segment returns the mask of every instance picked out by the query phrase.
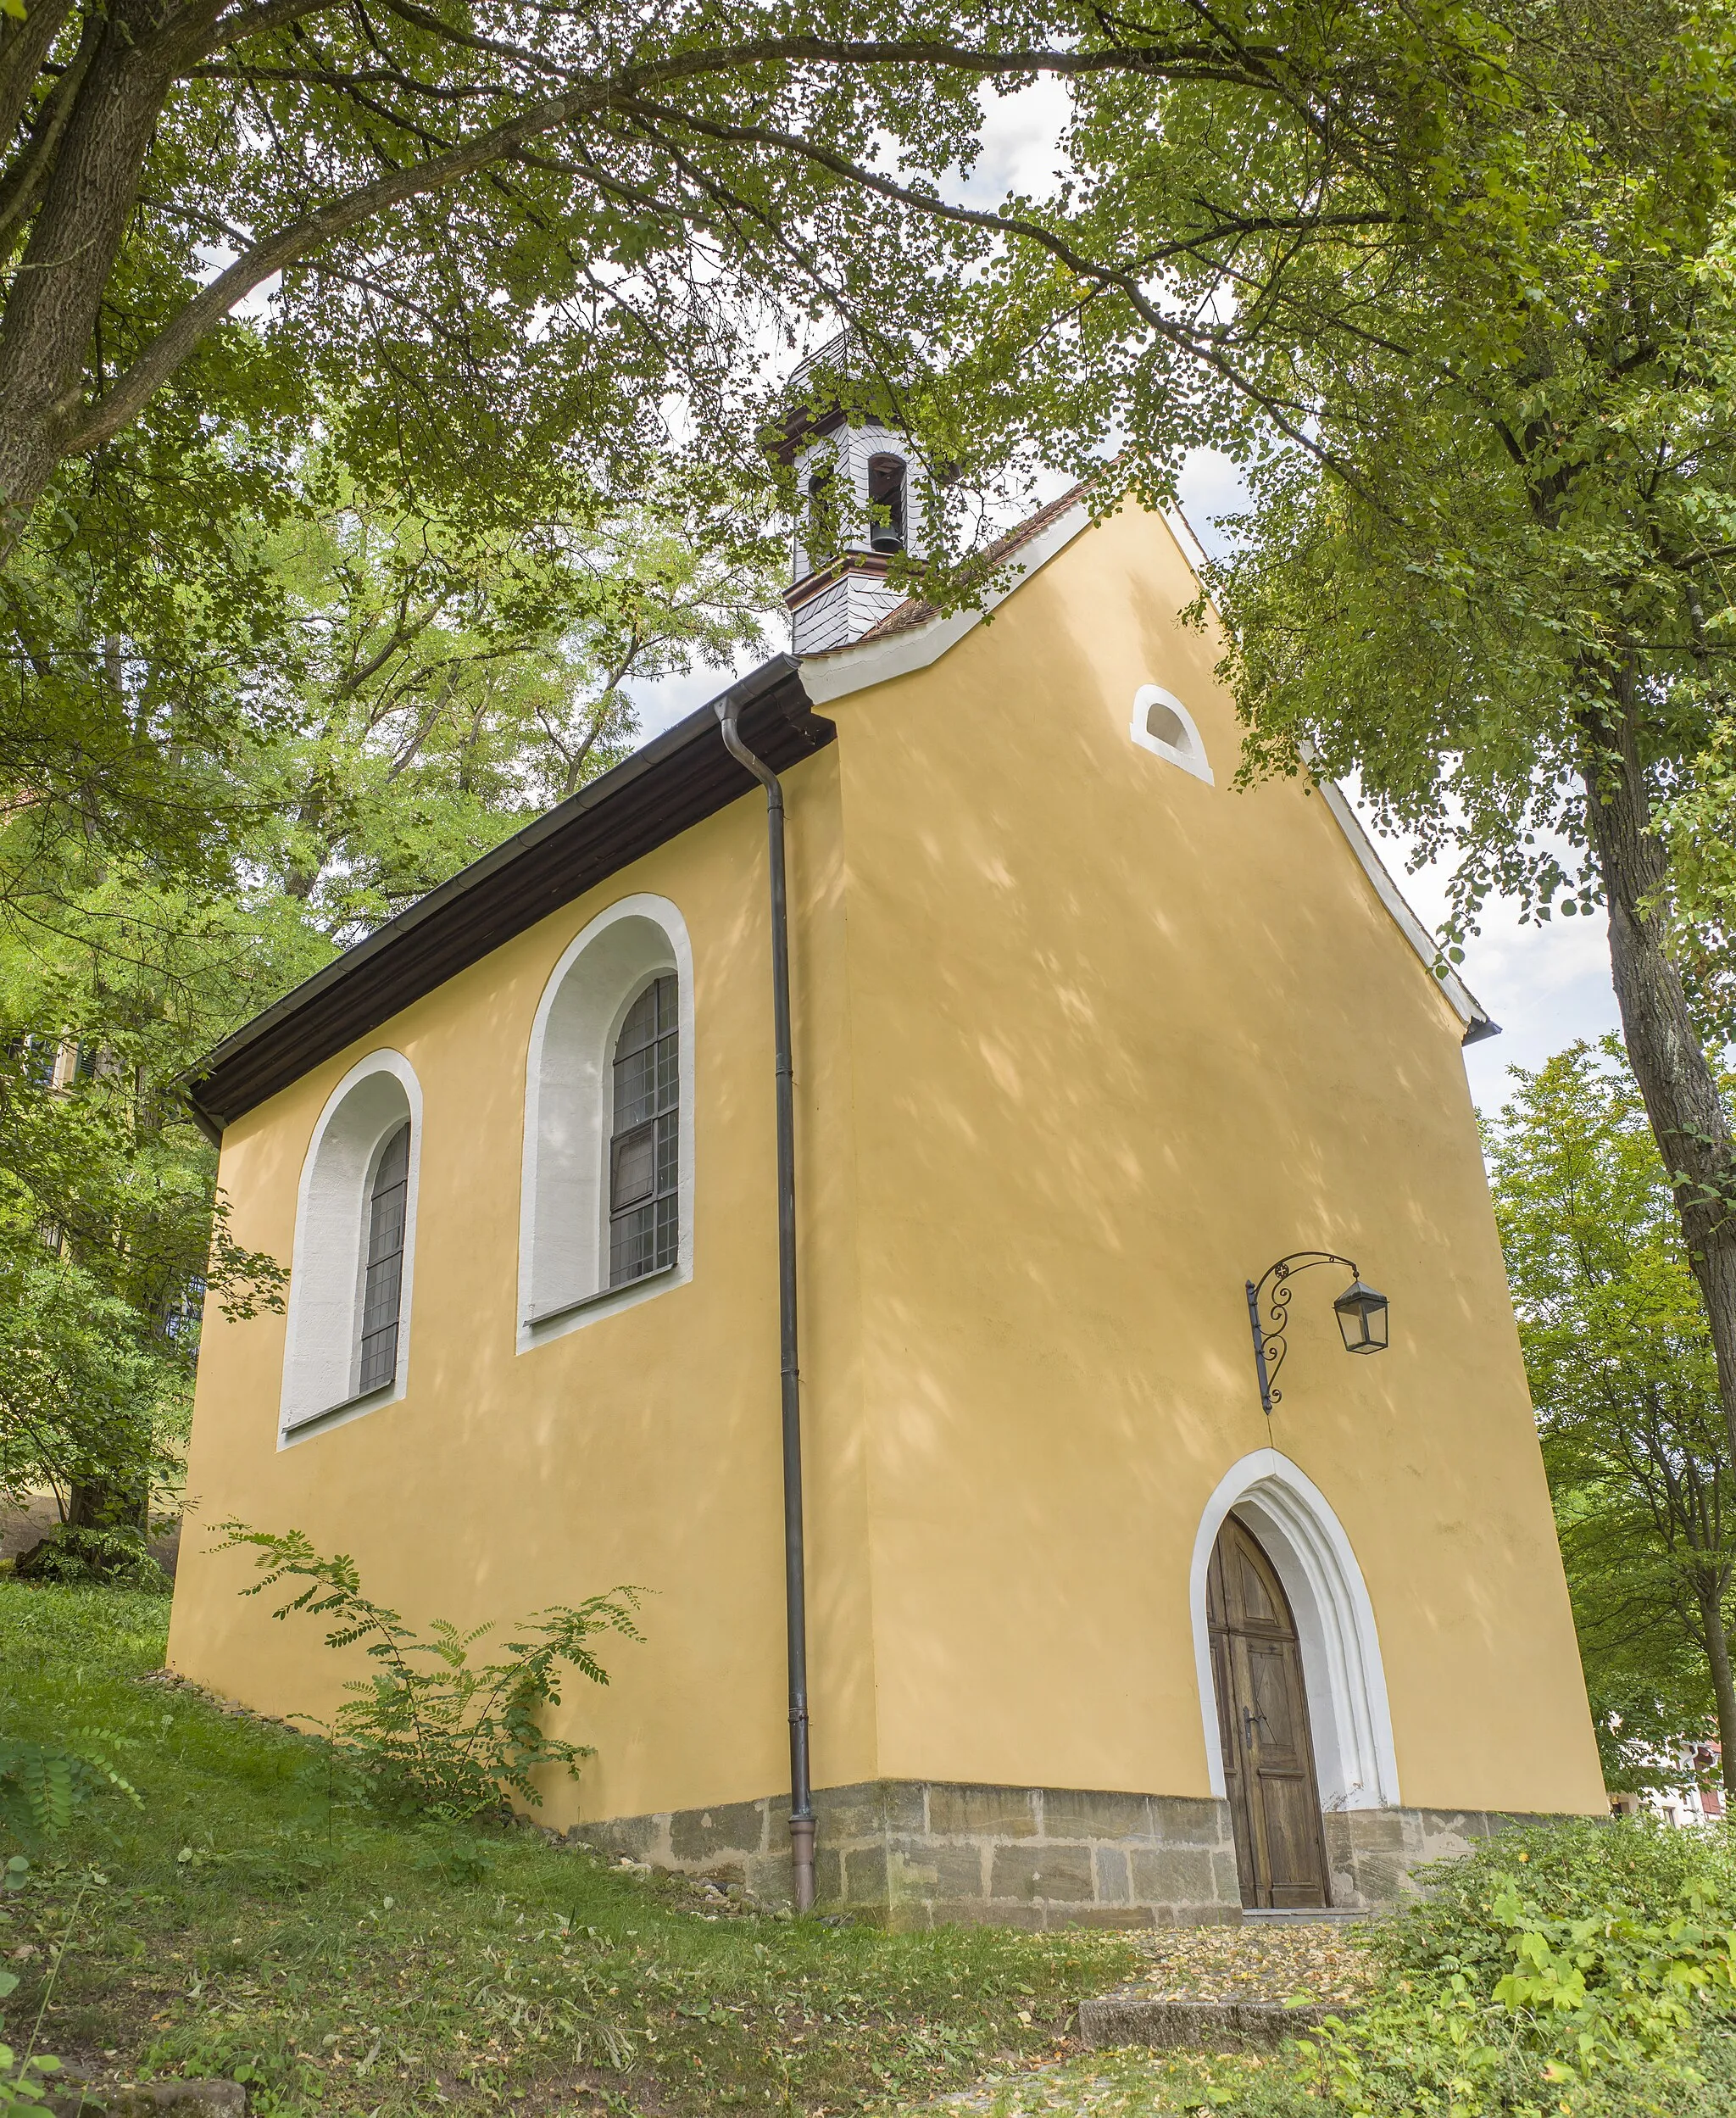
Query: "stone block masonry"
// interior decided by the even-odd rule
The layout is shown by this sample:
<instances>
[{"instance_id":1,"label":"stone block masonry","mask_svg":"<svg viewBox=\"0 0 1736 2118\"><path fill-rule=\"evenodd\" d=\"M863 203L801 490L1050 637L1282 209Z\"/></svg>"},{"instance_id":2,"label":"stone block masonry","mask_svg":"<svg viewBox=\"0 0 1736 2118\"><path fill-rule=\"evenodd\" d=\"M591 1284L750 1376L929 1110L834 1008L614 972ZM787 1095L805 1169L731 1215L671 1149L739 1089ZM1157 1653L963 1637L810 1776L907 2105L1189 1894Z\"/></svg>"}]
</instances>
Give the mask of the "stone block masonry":
<instances>
[{"instance_id":1,"label":"stone block masonry","mask_svg":"<svg viewBox=\"0 0 1736 2118\"><path fill-rule=\"evenodd\" d=\"M1071 1926L1115 1927L1238 1923L1243 1917L1228 1803L1218 1799L972 1784L887 1781L815 1791L819 1903L904 1930L954 1921L1038 1929ZM574 1839L663 1870L736 1885L771 1903L792 1897L786 1796L581 1824ZM1418 1873L1433 1861L1461 1856L1508 1825L1549 1820L1494 1813L1398 1809L1328 1812L1323 1820L1333 1908L1368 1912L1392 1907L1421 1894Z\"/></svg>"},{"instance_id":2,"label":"stone block masonry","mask_svg":"<svg viewBox=\"0 0 1736 2118\"><path fill-rule=\"evenodd\" d=\"M889 1781L816 1791L819 1902L904 1930L954 1921L1039 1929L1066 1926L1122 1927L1239 1921L1241 1907L1228 1807L1223 1801L1119 1792ZM791 1893L787 1797L581 1825L575 1838L659 1869L740 1885L758 1898L787 1900Z\"/></svg>"},{"instance_id":3,"label":"stone block masonry","mask_svg":"<svg viewBox=\"0 0 1736 2118\"><path fill-rule=\"evenodd\" d=\"M1333 1907L1366 1910L1395 1907L1423 1893L1418 1873L1436 1861L1460 1858L1507 1827L1560 1820L1544 1816L1482 1811L1453 1811L1401 1808L1327 1812L1322 1820Z\"/></svg>"}]
</instances>

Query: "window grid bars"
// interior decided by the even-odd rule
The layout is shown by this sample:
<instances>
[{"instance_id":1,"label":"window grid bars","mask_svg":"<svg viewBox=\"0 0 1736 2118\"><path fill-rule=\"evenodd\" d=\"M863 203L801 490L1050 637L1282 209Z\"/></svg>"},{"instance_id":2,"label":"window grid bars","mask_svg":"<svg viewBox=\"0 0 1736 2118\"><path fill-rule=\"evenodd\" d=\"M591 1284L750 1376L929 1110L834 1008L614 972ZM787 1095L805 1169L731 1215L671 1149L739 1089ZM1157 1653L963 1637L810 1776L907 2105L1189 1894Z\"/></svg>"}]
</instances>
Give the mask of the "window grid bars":
<instances>
[{"instance_id":1,"label":"window grid bars","mask_svg":"<svg viewBox=\"0 0 1736 2118\"><path fill-rule=\"evenodd\" d=\"M618 1035L613 1062L613 1128L609 1147L609 1285L620 1286L675 1262L679 1241L679 1049L676 978L670 974L654 980L633 1004Z\"/></svg>"},{"instance_id":2,"label":"window grid bars","mask_svg":"<svg viewBox=\"0 0 1736 2118\"><path fill-rule=\"evenodd\" d=\"M364 1394L392 1381L396 1374L406 1216L410 1127L406 1123L394 1134L381 1153L370 1195L367 1252L362 1306L358 1394Z\"/></svg>"}]
</instances>

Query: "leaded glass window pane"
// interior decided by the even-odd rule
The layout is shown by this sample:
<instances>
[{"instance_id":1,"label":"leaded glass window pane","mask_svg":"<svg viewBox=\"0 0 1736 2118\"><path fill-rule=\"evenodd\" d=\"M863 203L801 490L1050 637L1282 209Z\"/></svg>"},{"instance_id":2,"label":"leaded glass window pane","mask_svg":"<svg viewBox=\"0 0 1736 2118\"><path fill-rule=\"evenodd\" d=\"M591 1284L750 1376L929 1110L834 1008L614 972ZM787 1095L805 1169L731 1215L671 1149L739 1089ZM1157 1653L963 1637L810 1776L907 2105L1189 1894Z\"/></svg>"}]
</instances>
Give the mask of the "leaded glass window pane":
<instances>
[{"instance_id":1,"label":"leaded glass window pane","mask_svg":"<svg viewBox=\"0 0 1736 2118\"><path fill-rule=\"evenodd\" d=\"M392 1137L381 1155L368 1204L367 1247L363 1295L358 1395L379 1388L392 1381L396 1374L405 1229L410 1129L407 1123Z\"/></svg>"},{"instance_id":2,"label":"leaded glass window pane","mask_svg":"<svg viewBox=\"0 0 1736 2118\"><path fill-rule=\"evenodd\" d=\"M610 1285L619 1285L675 1262L678 1243L680 1055L677 1022L678 981L670 974L655 980L634 1000L617 1039L613 1063L613 1114L609 1155Z\"/></svg>"}]
</instances>

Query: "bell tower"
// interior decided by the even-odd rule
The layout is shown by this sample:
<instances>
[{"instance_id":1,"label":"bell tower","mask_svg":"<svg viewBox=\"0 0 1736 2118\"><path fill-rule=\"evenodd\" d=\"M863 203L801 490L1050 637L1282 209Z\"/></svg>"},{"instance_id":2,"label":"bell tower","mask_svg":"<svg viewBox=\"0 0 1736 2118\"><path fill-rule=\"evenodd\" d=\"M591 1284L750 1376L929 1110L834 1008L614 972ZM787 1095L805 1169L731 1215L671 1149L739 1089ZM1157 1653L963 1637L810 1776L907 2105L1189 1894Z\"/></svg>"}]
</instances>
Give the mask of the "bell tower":
<instances>
[{"instance_id":1,"label":"bell tower","mask_svg":"<svg viewBox=\"0 0 1736 2118\"><path fill-rule=\"evenodd\" d=\"M920 527L913 493L913 468L905 437L880 420L837 398L802 405L771 442L772 453L793 469L798 510L793 541L792 582L784 597L793 620L793 651L798 655L842 646L859 638L905 598L887 578L889 557L904 552L919 557ZM844 373L849 348L842 334L821 348L795 371L789 387L797 393L819 372Z\"/></svg>"}]
</instances>

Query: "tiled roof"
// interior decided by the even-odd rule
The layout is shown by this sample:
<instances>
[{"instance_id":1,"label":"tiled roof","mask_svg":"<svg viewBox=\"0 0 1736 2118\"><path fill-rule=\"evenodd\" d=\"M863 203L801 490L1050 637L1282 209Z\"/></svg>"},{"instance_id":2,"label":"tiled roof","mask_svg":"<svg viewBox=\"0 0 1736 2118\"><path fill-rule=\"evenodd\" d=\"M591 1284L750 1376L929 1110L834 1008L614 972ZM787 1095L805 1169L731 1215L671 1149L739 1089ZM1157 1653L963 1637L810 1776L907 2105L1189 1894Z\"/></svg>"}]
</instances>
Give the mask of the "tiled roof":
<instances>
[{"instance_id":1,"label":"tiled roof","mask_svg":"<svg viewBox=\"0 0 1736 2118\"><path fill-rule=\"evenodd\" d=\"M968 563L967 577L988 575L1079 503L1088 489L1088 481L1078 483L1011 530ZM821 652L829 654L919 627L941 615L936 605L909 598L889 612L856 640Z\"/></svg>"}]
</instances>

